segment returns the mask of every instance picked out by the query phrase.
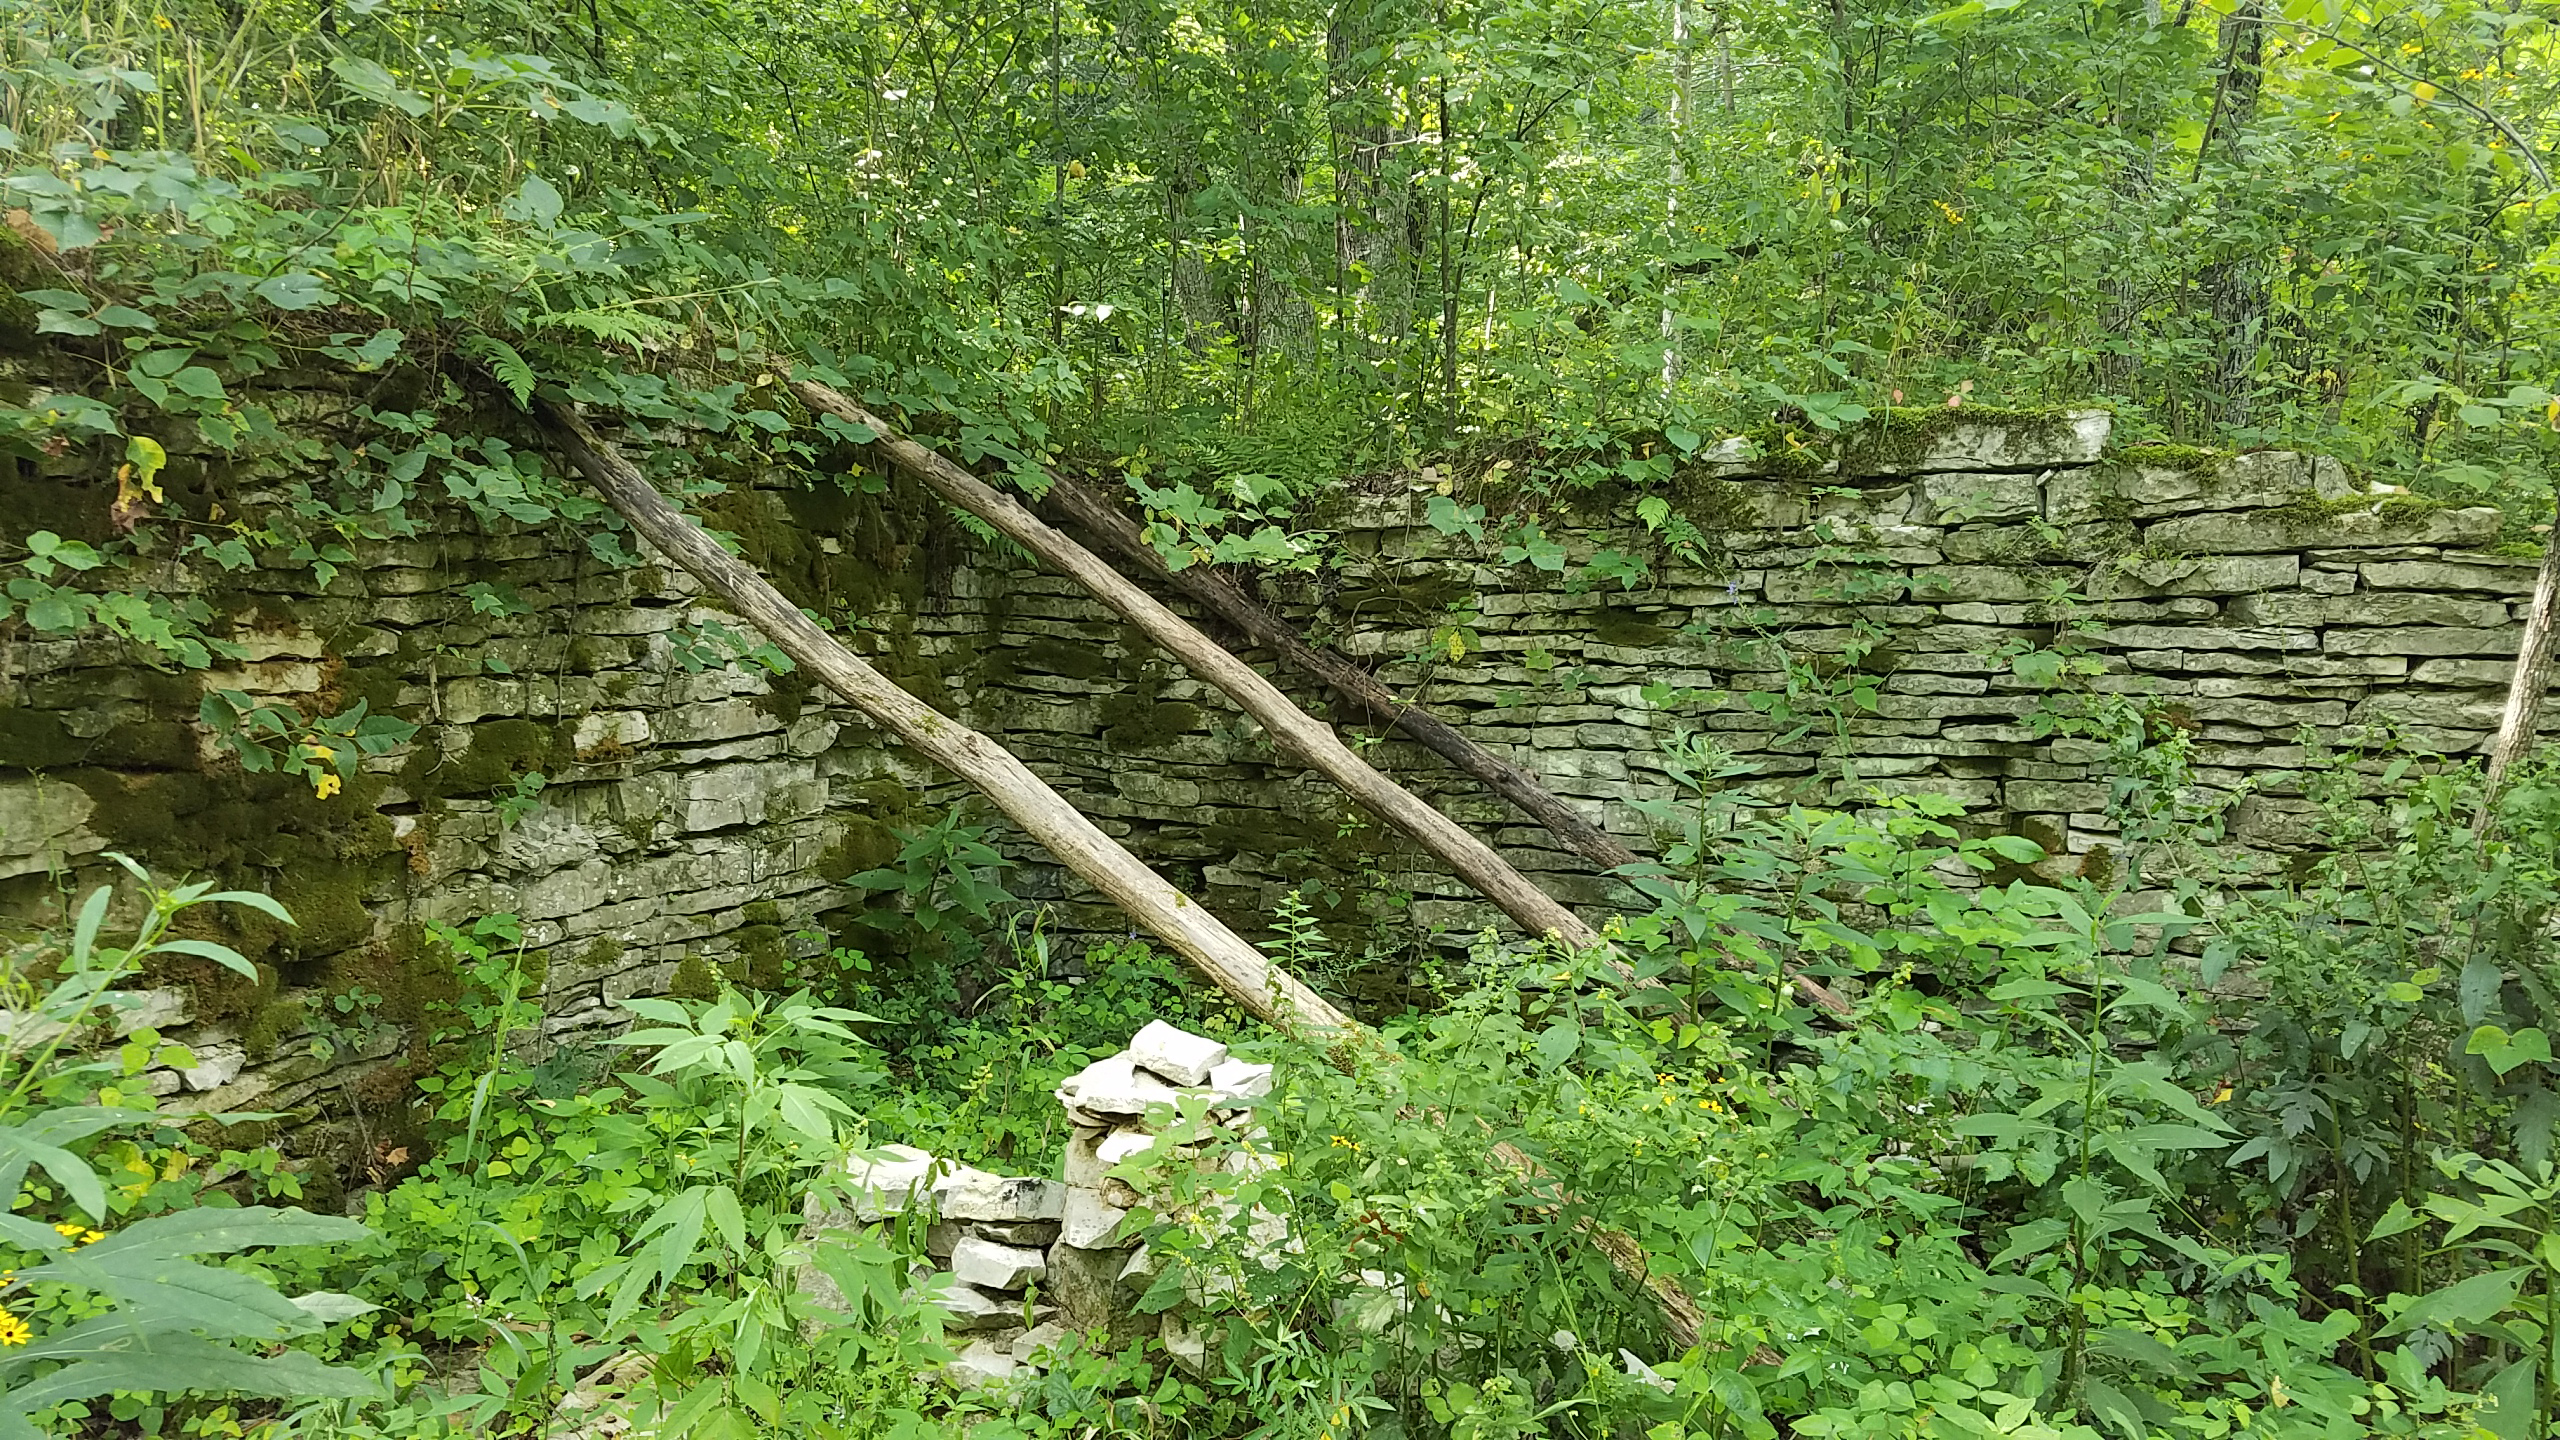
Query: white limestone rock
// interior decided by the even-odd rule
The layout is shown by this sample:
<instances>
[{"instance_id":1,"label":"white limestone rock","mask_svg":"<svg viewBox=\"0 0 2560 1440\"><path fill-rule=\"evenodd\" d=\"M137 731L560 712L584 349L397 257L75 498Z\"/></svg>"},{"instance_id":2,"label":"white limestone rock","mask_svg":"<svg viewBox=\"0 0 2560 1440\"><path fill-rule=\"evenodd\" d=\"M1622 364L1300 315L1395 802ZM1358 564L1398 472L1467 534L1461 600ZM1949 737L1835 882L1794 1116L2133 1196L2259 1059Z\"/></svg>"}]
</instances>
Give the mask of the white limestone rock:
<instances>
[{"instance_id":1,"label":"white limestone rock","mask_svg":"<svg viewBox=\"0 0 2560 1440\"><path fill-rule=\"evenodd\" d=\"M1123 1284L1143 1288L1163 1270L1166 1260L1149 1246L1142 1244L1131 1251L1127 1262L1120 1270L1117 1278Z\"/></svg>"},{"instance_id":2,"label":"white limestone rock","mask_svg":"<svg viewBox=\"0 0 2560 1440\"><path fill-rule=\"evenodd\" d=\"M1177 1313L1166 1313L1160 1333L1161 1343L1170 1358L1194 1374L1204 1372L1208 1337L1205 1331L1193 1327Z\"/></svg>"},{"instance_id":3,"label":"white limestone rock","mask_svg":"<svg viewBox=\"0 0 2560 1440\"><path fill-rule=\"evenodd\" d=\"M1140 1071L1126 1053L1097 1060L1061 1084L1055 1095L1071 1113L1115 1119L1144 1117L1151 1105L1174 1106L1180 1099L1180 1090L1151 1074Z\"/></svg>"},{"instance_id":4,"label":"white limestone rock","mask_svg":"<svg viewBox=\"0 0 2560 1440\"><path fill-rule=\"evenodd\" d=\"M1014 1340L1009 1348L1013 1358L1020 1363L1037 1363L1056 1352L1064 1340L1073 1333L1063 1324L1051 1319L1033 1327Z\"/></svg>"},{"instance_id":5,"label":"white limestone rock","mask_svg":"<svg viewBox=\"0 0 2560 1440\"><path fill-rule=\"evenodd\" d=\"M940 1367L939 1373L944 1382L961 1391L977 1390L1010 1381L1025 1368L1008 1349L990 1340L982 1339L970 1343L957 1357Z\"/></svg>"},{"instance_id":6,"label":"white limestone rock","mask_svg":"<svg viewBox=\"0 0 2560 1440\"><path fill-rule=\"evenodd\" d=\"M1044 1249L1057 1240L1061 1224L1056 1218L1013 1222L969 1222L966 1227L967 1233L1005 1245ZM1064 1201L1062 1194L1058 1202L1062 1209Z\"/></svg>"},{"instance_id":7,"label":"white limestone rock","mask_svg":"<svg viewBox=\"0 0 2560 1440\"><path fill-rule=\"evenodd\" d=\"M970 1235L960 1240L951 1255L951 1271L960 1282L988 1291L1003 1292L1019 1290L1046 1277L1047 1269L1044 1255L1037 1250L1004 1245Z\"/></svg>"},{"instance_id":8,"label":"white limestone rock","mask_svg":"<svg viewBox=\"0 0 2560 1440\"><path fill-rule=\"evenodd\" d=\"M945 1312L945 1324L949 1330L962 1333L998 1329L1015 1322L1020 1312L1019 1305L988 1294L947 1274L934 1275L922 1288L923 1298Z\"/></svg>"},{"instance_id":9,"label":"white limestone rock","mask_svg":"<svg viewBox=\"0 0 2560 1440\"><path fill-rule=\"evenodd\" d=\"M1034 1177L1004 1177L971 1167L961 1167L933 1182L932 1195L941 1219L1009 1223L1059 1219L1062 1213L1065 1189L1056 1182Z\"/></svg>"},{"instance_id":10,"label":"white limestone rock","mask_svg":"<svg viewBox=\"0 0 2560 1440\"><path fill-rule=\"evenodd\" d=\"M1132 1039L1125 1054L1131 1064L1177 1086L1196 1087L1207 1082L1213 1069L1229 1060L1225 1044L1186 1032L1159 1019L1148 1023Z\"/></svg>"},{"instance_id":11,"label":"white limestone rock","mask_svg":"<svg viewBox=\"0 0 2560 1440\"><path fill-rule=\"evenodd\" d=\"M1060 1239L1063 1244L1079 1249L1091 1250L1109 1248L1115 1231L1128 1213L1127 1209L1107 1204L1096 1191L1077 1189L1067 1191Z\"/></svg>"},{"instance_id":12,"label":"white limestone rock","mask_svg":"<svg viewBox=\"0 0 2560 1440\"><path fill-rule=\"evenodd\" d=\"M1207 1083L1226 1104L1241 1104L1267 1095L1271 1090L1273 1067L1269 1064L1227 1060L1212 1069L1207 1076Z\"/></svg>"},{"instance_id":13,"label":"white limestone rock","mask_svg":"<svg viewBox=\"0 0 2560 1440\"><path fill-rule=\"evenodd\" d=\"M851 1156L846 1160L854 1218L868 1223L904 1213L928 1192L936 1162L934 1155L914 1146L891 1144Z\"/></svg>"},{"instance_id":14,"label":"white limestone rock","mask_svg":"<svg viewBox=\"0 0 2560 1440\"><path fill-rule=\"evenodd\" d=\"M1107 1128L1076 1126L1066 1145L1062 1174L1064 1183L1071 1189L1097 1189L1109 1165L1100 1160L1098 1152L1101 1144L1116 1132Z\"/></svg>"}]
</instances>

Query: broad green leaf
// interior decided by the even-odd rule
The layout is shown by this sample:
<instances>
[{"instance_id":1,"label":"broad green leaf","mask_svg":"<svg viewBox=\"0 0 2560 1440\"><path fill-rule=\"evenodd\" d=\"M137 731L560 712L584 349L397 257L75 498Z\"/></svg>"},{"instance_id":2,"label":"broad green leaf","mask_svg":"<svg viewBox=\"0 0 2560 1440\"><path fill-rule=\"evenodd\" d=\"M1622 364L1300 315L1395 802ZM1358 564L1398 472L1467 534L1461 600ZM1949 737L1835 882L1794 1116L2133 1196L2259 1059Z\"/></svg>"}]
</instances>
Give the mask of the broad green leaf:
<instances>
[{"instance_id":1,"label":"broad green leaf","mask_svg":"<svg viewBox=\"0 0 2560 1440\"><path fill-rule=\"evenodd\" d=\"M62 1356L75 1362L9 1392L0 1403L21 1416L63 1403L121 1391L148 1394L196 1393L284 1398L377 1398L381 1389L371 1378L351 1369L328 1366L306 1352L287 1350L272 1358L261 1358L189 1333L158 1330L128 1330L121 1334L100 1333L86 1350Z\"/></svg>"},{"instance_id":2,"label":"broad green leaf","mask_svg":"<svg viewBox=\"0 0 2560 1440\"><path fill-rule=\"evenodd\" d=\"M217 942L188 938L159 941L153 948L156 953L184 954L211 960L253 981L260 977L256 966L237 951Z\"/></svg>"},{"instance_id":3,"label":"broad green leaf","mask_svg":"<svg viewBox=\"0 0 2560 1440\"><path fill-rule=\"evenodd\" d=\"M563 211L564 200L558 189L540 175L529 175L515 193L502 205L502 212L509 218L547 230L551 228Z\"/></svg>"},{"instance_id":4,"label":"broad green leaf","mask_svg":"<svg viewBox=\"0 0 2560 1440\"><path fill-rule=\"evenodd\" d=\"M123 1228L81 1252L93 1256L127 1253L167 1257L233 1253L247 1248L325 1244L346 1244L360 1241L370 1233L364 1225L352 1219L285 1207L252 1206L232 1208L196 1208L148 1218Z\"/></svg>"},{"instance_id":5,"label":"broad green leaf","mask_svg":"<svg viewBox=\"0 0 2560 1440\"><path fill-rule=\"evenodd\" d=\"M279 309L290 311L308 310L333 303L338 298L319 277L303 271L289 271L265 280L256 285L253 293Z\"/></svg>"},{"instance_id":6,"label":"broad green leaf","mask_svg":"<svg viewBox=\"0 0 2560 1440\"><path fill-rule=\"evenodd\" d=\"M329 69L339 77L349 90L363 98L395 108L412 117L424 116L433 106L425 96L401 87L389 71L376 62L351 55L340 55L330 60Z\"/></svg>"},{"instance_id":7,"label":"broad green leaf","mask_svg":"<svg viewBox=\"0 0 2560 1440\"><path fill-rule=\"evenodd\" d=\"M0 1193L15 1194L30 1166L40 1166L92 1220L103 1220L108 1214L104 1186L93 1169L63 1146L111 1128L134 1124L144 1118L134 1112L103 1107L79 1106L50 1109L29 1120L0 1129Z\"/></svg>"},{"instance_id":8,"label":"broad green leaf","mask_svg":"<svg viewBox=\"0 0 2560 1440\"><path fill-rule=\"evenodd\" d=\"M2532 1273L2529 1267L2512 1267L2474 1274L2420 1298L2382 1329L2383 1334L2398 1333L2423 1326L2452 1329L2476 1326L2496 1317L2513 1304L2526 1278Z\"/></svg>"}]
</instances>

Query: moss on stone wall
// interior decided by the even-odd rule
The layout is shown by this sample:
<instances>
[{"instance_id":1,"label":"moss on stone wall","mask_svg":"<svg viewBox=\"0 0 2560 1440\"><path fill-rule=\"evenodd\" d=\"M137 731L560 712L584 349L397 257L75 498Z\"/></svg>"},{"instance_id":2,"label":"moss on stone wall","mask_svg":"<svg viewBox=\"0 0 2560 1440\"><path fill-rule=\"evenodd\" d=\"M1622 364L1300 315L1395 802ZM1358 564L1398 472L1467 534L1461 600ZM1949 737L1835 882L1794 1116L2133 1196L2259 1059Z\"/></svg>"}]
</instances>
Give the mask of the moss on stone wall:
<instances>
[{"instance_id":1,"label":"moss on stone wall","mask_svg":"<svg viewBox=\"0 0 2560 1440\"><path fill-rule=\"evenodd\" d=\"M458 752L420 744L401 773L402 786L420 799L460 796L477 797L509 785L528 773L558 774L575 761L574 722L548 725L522 717L482 721L468 727L464 744Z\"/></svg>"},{"instance_id":2,"label":"moss on stone wall","mask_svg":"<svg viewBox=\"0 0 2560 1440\"><path fill-rule=\"evenodd\" d=\"M2072 423L2064 412L1975 406L1932 407L1891 407L1841 431L1839 451L1844 471L1895 473L1923 459L1936 440L1960 428L1990 428L2028 436L2054 445L2068 440Z\"/></svg>"},{"instance_id":3,"label":"moss on stone wall","mask_svg":"<svg viewBox=\"0 0 2560 1440\"><path fill-rule=\"evenodd\" d=\"M92 748L92 743L72 737L58 714L20 706L0 708L0 768L42 771L84 763Z\"/></svg>"},{"instance_id":4,"label":"moss on stone wall","mask_svg":"<svg viewBox=\"0 0 2560 1440\"><path fill-rule=\"evenodd\" d=\"M720 976L699 953L688 952L681 957L664 992L672 998L705 1002L718 999L721 987Z\"/></svg>"}]
</instances>

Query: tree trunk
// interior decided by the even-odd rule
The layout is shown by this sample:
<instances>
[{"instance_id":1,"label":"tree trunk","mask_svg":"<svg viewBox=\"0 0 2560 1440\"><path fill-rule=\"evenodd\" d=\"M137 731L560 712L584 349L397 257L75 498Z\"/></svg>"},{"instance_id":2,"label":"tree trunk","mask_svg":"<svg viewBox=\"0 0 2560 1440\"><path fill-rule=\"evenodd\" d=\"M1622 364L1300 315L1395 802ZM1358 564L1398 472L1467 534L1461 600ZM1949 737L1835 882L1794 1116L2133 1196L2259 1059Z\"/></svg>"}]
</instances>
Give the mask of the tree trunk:
<instances>
[{"instance_id":1,"label":"tree trunk","mask_svg":"<svg viewBox=\"0 0 2560 1440\"><path fill-rule=\"evenodd\" d=\"M2254 359L2268 320L2269 299L2262 258L2244 249L2207 265L2199 278L2211 318L2215 345L2213 381L2225 427L2247 425L2252 413ZM2265 32L2263 0L2244 0L2219 26L2224 55L2206 131L2199 148L2195 173L2199 178L2206 158L2219 150L2235 168L2243 164L2242 139L2255 117L2262 91Z\"/></svg>"},{"instance_id":2,"label":"tree trunk","mask_svg":"<svg viewBox=\"0 0 2560 1440\"><path fill-rule=\"evenodd\" d=\"M1577 814L1527 772L1489 752L1435 716L1402 701L1366 670L1342 655L1310 646L1294 627L1247 594L1226 575L1200 565L1175 573L1143 538L1138 524L1078 480L1053 473L1046 500L1056 512L1140 575L1166 585L1234 627L1253 643L1273 651L1284 664L1318 681L1389 723L1471 776L1604 871L1638 862L1637 854Z\"/></svg>"},{"instance_id":3,"label":"tree trunk","mask_svg":"<svg viewBox=\"0 0 2560 1440\"><path fill-rule=\"evenodd\" d=\"M2485 839L2494 811L2497 794L2511 767L2531 753L2537 736L2539 716L2551 682L2555 618L2560 615L2560 497L2555 497L2555 524L2546 546L2501 723L2488 756L2482 799L2472 828Z\"/></svg>"},{"instance_id":4,"label":"tree trunk","mask_svg":"<svg viewBox=\"0 0 2560 1440\"><path fill-rule=\"evenodd\" d=\"M1243 1007L1283 1031L1322 1042L1348 1036L1361 1028L1102 832L1009 751L940 714L891 682L805 616L753 567L731 555L666 501L641 473L570 412L545 400L538 411L551 440L644 540L698 578L813 676L913 749L973 784L1031 837L1177 951Z\"/></svg>"},{"instance_id":5,"label":"tree trunk","mask_svg":"<svg viewBox=\"0 0 2560 1440\"><path fill-rule=\"evenodd\" d=\"M827 386L795 378L790 387L811 408L870 429L891 461L951 503L977 516L1083 587L1200 676L1220 689L1263 726L1282 750L1325 775L1366 808L1418 842L1534 936L1552 937L1578 949L1601 944L1595 931L1529 881L1483 841L1389 779L1345 746L1331 727L1306 714L1273 684L1082 546L938 453L900 435L883 420Z\"/></svg>"}]
</instances>

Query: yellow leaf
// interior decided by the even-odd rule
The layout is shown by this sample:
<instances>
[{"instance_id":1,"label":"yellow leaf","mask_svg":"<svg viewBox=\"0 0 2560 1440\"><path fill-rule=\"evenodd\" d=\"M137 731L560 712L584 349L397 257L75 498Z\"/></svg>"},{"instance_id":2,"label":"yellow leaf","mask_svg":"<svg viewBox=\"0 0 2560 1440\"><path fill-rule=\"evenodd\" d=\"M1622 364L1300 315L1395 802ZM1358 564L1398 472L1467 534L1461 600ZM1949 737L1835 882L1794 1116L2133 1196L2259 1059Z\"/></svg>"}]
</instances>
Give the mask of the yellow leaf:
<instances>
[{"instance_id":1,"label":"yellow leaf","mask_svg":"<svg viewBox=\"0 0 2560 1440\"><path fill-rule=\"evenodd\" d=\"M127 442L126 459L134 468L136 484L155 502L166 498L156 482L156 476L164 469L167 462L166 452L159 442L146 436L131 436Z\"/></svg>"}]
</instances>

